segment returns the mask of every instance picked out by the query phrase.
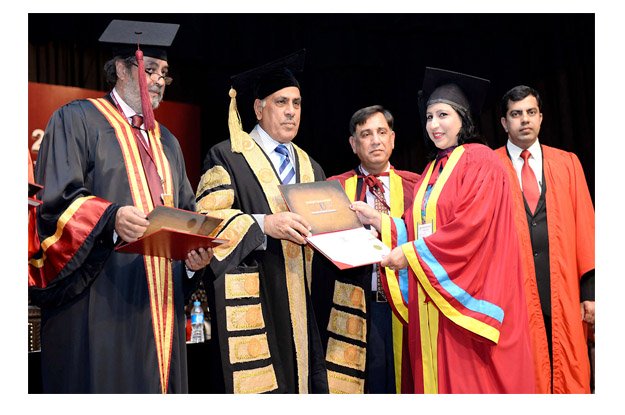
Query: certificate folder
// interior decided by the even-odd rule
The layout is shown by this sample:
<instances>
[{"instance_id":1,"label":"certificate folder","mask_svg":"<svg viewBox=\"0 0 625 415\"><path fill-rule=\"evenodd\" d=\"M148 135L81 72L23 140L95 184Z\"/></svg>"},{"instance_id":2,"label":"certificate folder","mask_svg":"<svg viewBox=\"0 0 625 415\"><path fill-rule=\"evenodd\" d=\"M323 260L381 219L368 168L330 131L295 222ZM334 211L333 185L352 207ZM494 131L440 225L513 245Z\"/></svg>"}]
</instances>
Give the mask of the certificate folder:
<instances>
[{"instance_id":1,"label":"certificate folder","mask_svg":"<svg viewBox=\"0 0 625 415\"><path fill-rule=\"evenodd\" d=\"M213 247L227 242L227 240L215 238L212 233L222 221L222 219L174 208L163 206L158 206L148 214L147 218L150 223L144 235L136 241L129 243L123 243L114 248L119 252L158 256L178 260L185 260L188 252L202 248Z\"/></svg>"},{"instance_id":2,"label":"certificate folder","mask_svg":"<svg viewBox=\"0 0 625 415\"><path fill-rule=\"evenodd\" d=\"M331 261L340 269L346 269L380 262L383 256L388 254L391 250L371 234L370 230L363 227L355 212L348 207L352 204L338 181L322 181L324 182L301 183L289 185L279 185L280 190L289 210L304 217L310 223L312 236L306 238L307 242Z\"/></svg>"}]
</instances>

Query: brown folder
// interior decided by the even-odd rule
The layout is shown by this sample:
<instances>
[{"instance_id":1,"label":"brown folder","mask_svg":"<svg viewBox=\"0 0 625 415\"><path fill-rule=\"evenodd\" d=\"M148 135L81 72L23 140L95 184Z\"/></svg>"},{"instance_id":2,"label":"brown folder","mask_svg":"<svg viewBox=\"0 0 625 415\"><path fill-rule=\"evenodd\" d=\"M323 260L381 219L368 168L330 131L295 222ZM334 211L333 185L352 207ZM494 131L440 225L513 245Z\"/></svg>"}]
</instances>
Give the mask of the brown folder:
<instances>
[{"instance_id":1,"label":"brown folder","mask_svg":"<svg viewBox=\"0 0 625 415\"><path fill-rule=\"evenodd\" d=\"M142 237L131 243L123 243L114 248L119 252L158 256L178 260L184 260L189 252L201 248L213 247L229 241L216 238L212 234L223 219L183 210L164 206L158 206L147 215L150 224Z\"/></svg>"},{"instance_id":2,"label":"brown folder","mask_svg":"<svg viewBox=\"0 0 625 415\"><path fill-rule=\"evenodd\" d=\"M290 211L303 216L311 226L311 236L306 238L307 242L319 252L325 256L341 270L380 262L382 254L386 255L390 250L380 241L371 235L370 231L363 226L355 212L348 207L352 204L338 181L328 181L280 185L279 189Z\"/></svg>"},{"instance_id":3,"label":"brown folder","mask_svg":"<svg viewBox=\"0 0 625 415\"><path fill-rule=\"evenodd\" d=\"M356 213L349 208L351 203L344 190L337 180L305 183L300 183L288 185L279 185L279 189L290 211L300 214L309 222L312 228L310 232L314 235L329 232L333 232L362 227Z\"/></svg>"}]
</instances>

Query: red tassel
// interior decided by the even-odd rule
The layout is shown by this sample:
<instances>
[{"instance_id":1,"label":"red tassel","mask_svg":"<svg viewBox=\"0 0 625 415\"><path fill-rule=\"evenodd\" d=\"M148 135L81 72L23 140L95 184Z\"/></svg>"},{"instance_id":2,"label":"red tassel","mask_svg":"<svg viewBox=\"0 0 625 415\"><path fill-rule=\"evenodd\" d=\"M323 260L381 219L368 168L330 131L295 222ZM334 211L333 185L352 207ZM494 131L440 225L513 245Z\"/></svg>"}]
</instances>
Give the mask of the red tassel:
<instances>
[{"instance_id":1,"label":"red tassel","mask_svg":"<svg viewBox=\"0 0 625 415\"><path fill-rule=\"evenodd\" d=\"M150 98L149 96L145 72L143 52L138 48L135 54L138 66L138 73L139 87L141 98L143 121L146 129L152 131L155 126L155 119Z\"/></svg>"}]
</instances>

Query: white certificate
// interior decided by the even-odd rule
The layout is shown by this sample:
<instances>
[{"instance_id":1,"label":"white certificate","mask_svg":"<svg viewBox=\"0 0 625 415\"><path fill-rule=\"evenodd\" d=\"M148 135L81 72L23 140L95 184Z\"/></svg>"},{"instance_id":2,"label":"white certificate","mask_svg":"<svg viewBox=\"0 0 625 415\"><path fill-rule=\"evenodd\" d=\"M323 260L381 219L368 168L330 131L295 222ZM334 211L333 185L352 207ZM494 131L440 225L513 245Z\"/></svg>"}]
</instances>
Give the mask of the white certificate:
<instances>
[{"instance_id":1,"label":"white certificate","mask_svg":"<svg viewBox=\"0 0 625 415\"><path fill-rule=\"evenodd\" d=\"M379 240L371 234L371 231L363 227L359 227L353 229L319 234L308 237L307 241L334 263L341 269L351 268L380 262L382 258L390 253L390 249Z\"/></svg>"}]
</instances>

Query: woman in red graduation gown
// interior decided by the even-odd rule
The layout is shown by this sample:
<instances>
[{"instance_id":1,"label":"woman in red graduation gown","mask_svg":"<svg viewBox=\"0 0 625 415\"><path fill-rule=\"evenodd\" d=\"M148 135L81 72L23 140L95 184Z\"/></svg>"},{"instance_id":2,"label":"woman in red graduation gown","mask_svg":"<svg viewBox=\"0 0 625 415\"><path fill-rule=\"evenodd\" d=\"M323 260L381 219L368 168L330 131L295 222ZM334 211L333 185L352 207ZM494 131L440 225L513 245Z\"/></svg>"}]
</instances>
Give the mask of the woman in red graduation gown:
<instances>
[{"instance_id":1,"label":"woman in red graduation gown","mask_svg":"<svg viewBox=\"0 0 625 415\"><path fill-rule=\"evenodd\" d=\"M482 144L475 143L477 136L472 114L478 113L489 82L480 78L427 67L420 99L420 107L429 139L434 144L436 156L427 166L415 188L414 202L402 219L382 215L365 204L355 203L354 208L364 223L371 223L394 248L381 265L385 267L389 285L409 286L400 301L408 306L409 348L415 393L532 393L534 389L531 354L517 237L514 225L508 178L502 165L492 150Z\"/></svg>"}]
</instances>

